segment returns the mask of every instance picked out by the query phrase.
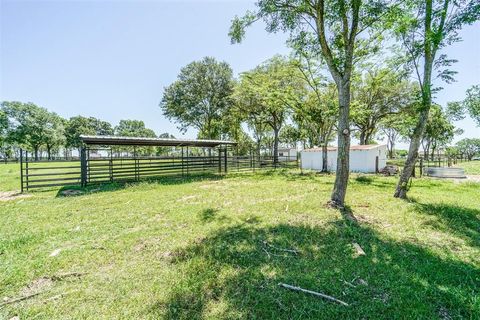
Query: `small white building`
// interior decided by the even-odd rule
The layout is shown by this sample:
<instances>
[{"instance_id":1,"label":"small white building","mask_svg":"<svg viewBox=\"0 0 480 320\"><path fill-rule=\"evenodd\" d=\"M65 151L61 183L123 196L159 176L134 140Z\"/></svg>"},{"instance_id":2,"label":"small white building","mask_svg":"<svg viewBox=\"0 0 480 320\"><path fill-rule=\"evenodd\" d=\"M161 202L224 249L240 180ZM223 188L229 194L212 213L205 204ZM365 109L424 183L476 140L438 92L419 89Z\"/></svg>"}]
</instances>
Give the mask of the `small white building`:
<instances>
[{"instance_id":1,"label":"small white building","mask_svg":"<svg viewBox=\"0 0 480 320\"><path fill-rule=\"evenodd\" d=\"M350 171L353 172L374 173L383 169L386 165L386 160L387 150L386 145L358 145L350 147ZM306 169L320 171L322 170L322 148L313 148L311 149L306 149L301 152L301 165L302 169ZM337 155L338 154L337 147L327 147L327 166L329 171L336 171Z\"/></svg>"}]
</instances>

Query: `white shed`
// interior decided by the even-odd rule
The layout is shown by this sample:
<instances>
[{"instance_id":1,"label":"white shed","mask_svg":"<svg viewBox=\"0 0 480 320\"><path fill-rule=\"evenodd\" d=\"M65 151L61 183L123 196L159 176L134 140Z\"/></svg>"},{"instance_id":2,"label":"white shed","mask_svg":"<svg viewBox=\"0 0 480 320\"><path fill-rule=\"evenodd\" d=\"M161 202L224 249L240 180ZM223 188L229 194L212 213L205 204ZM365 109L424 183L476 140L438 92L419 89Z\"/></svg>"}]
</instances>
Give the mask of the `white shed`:
<instances>
[{"instance_id":1,"label":"white shed","mask_svg":"<svg viewBox=\"0 0 480 320\"><path fill-rule=\"evenodd\" d=\"M387 150L386 145L358 145L350 147L350 171L353 172L374 173L382 169L386 166L386 158ZM322 170L322 148L314 148L301 151L301 165L302 169L307 169L319 171ZM329 171L335 171L337 162L337 147L327 147L327 166Z\"/></svg>"}]
</instances>

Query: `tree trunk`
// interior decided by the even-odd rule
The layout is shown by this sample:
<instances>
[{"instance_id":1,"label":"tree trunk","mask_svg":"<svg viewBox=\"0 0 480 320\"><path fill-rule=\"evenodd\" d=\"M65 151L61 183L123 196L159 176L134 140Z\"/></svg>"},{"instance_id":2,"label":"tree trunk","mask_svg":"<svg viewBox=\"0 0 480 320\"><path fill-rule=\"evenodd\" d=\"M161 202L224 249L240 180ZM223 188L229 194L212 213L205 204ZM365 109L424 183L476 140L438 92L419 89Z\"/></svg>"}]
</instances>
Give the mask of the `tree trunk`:
<instances>
[{"instance_id":1,"label":"tree trunk","mask_svg":"<svg viewBox=\"0 0 480 320\"><path fill-rule=\"evenodd\" d=\"M47 156L48 160L51 160L51 147L49 146L47 146Z\"/></svg>"},{"instance_id":2,"label":"tree trunk","mask_svg":"<svg viewBox=\"0 0 480 320\"><path fill-rule=\"evenodd\" d=\"M273 161L275 165L278 163L278 153L279 135L279 129L275 128L274 131L274 136L273 153Z\"/></svg>"},{"instance_id":3,"label":"tree trunk","mask_svg":"<svg viewBox=\"0 0 480 320\"><path fill-rule=\"evenodd\" d=\"M434 143L431 148L431 160L434 161L435 152L436 148L436 146Z\"/></svg>"},{"instance_id":4,"label":"tree trunk","mask_svg":"<svg viewBox=\"0 0 480 320\"><path fill-rule=\"evenodd\" d=\"M362 129L361 133L360 131L359 143L360 145L364 145L368 144L366 142L366 134L364 130Z\"/></svg>"},{"instance_id":5,"label":"tree trunk","mask_svg":"<svg viewBox=\"0 0 480 320\"><path fill-rule=\"evenodd\" d=\"M429 109L424 106L421 112L411 140L409 148L409 152L401 175L394 194L394 197L405 199L407 194L408 188L408 183L412 175L416 161L418 157L418 150L420 146L422 137L425 130L428 117L429 113ZM428 101L424 101L423 103L428 103Z\"/></svg>"},{"instance_id":6,"label":"tree trunk","mask_svg":"<svg viewBox=\"0 0 480 320\"><path fill-rule=\"evenodd\" d=\"M322 145L322 172L328 172L328 153L327 144L325 141Z\"/></svg>"},{"instance_id":7,"label":"tree trunk","mask_svg":"<svg viewBox=\"0 0 480 320\"><path fill-rule=\"evenodd\" d=\"M345 81L342 79L337 84L339 99L339 109L338 132L337 164L334 188L331 197L331 202L336 206L342 208L344 207L345 198L347 189L349 174L350 129L349 123L350 103L350 81Z\"/></svg>"},{"instance_id":8,"label":"tree trunk","mask_svg":"<svg viewBox=\"0 0 480 320\"><path fill-rule=\"evenodd\" d=\"M35 148L34 146L34 153L35 161L38 161L39 159L38 153L39 149L37 145Z\"/></svg>"},{"instance_id":9,"label":"tree trunk","mask_svg":"<svg viewBox=\"0 0 480 320\"><path fill-rule=\"evenodd\" d=\"M394 197L405 199L408 191L408 183L412 175L416 161L418 157L418 150L425 131L426 126L432 101L431 96L431 78L433 67L433 62L435 58L435 49L432 49L432 44L434 40L431 28L433 7L432 0L426 1L425 14L425 28L424 53L424 62L423 79L421 88L422 100L422 108L412 137L406 162L395 191Z\"/></svg>"}]
</instances>

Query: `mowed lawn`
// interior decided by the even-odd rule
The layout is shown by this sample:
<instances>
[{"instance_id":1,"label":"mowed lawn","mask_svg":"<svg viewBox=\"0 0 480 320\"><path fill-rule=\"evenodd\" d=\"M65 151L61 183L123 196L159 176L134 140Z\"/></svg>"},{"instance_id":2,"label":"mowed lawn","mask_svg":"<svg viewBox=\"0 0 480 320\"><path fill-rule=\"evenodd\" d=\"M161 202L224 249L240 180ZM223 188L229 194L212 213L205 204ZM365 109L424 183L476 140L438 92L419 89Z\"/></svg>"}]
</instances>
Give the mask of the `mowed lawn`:
<instances>
[{"instance_id":1,"label":"mowed lawn","mask_svg":"<svg viewBox=\"0 0 480 320\"><path fill-rule=\"evenodd\" d=\"M334 175L300 174L297 170L229 175L225 177L185 179L173 178L135 184L92 187L80 196L64 197L58 195L58 189L33 192L31 197L0 202L0 303L31 294L39 293L28 299L0 307L0 319L18 316L23 319L373 319L480 319L480 184L424 179L413 180L410 202L392 198L396 179L371 175L352 175L347 200L359 224L346 221L337 211L326 207L334 181ZM0 165L0 190L18 190L17 165ZM348 303L344 306L305 293L295 292L279 287L278 283L285 283L331 295ZM364 250L364 256L356 248L356 243Z\"/></svg>"}]
</instances>

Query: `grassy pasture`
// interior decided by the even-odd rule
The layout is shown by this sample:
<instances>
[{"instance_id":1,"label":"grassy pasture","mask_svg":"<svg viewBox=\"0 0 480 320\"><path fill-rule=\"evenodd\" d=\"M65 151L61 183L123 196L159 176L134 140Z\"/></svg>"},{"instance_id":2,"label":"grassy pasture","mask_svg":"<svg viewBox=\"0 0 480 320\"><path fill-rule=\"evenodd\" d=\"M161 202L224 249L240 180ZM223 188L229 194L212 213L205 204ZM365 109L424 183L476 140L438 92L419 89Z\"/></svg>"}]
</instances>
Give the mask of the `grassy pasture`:
<instances>
[{"instance_id":1,"label":"grassy pasture","mask_svg":"<svg viewBox=\"0 0 480 320\"><path fill-rule=\"evenodd\" d=\"M0 307L0 319L17 315L22 319L104 318L127 319L326 319L480 319L480 185L422 178L414 180L409 202L391 198L397 179L370 175L352 175L347 200L359 222L357 226L347 221L336 211L325 207L333 185L334 175L301 174L296 171L280 171L234 174L223 177L168 178L134 184L114 184L88 188L82 196L60 197L57 189L34 192L31 197L0 202L0 302L40 291L30 299ZM350 304L347 308L303 293L291 292L278 286L279 281L332 295ZM0 165L0 191L19 189L18 165ZM366 254L361 256L355 249L356 242ZM78 276L67 276L73 272L83 273Z\"/></svg>"}]
</instances>

